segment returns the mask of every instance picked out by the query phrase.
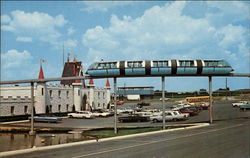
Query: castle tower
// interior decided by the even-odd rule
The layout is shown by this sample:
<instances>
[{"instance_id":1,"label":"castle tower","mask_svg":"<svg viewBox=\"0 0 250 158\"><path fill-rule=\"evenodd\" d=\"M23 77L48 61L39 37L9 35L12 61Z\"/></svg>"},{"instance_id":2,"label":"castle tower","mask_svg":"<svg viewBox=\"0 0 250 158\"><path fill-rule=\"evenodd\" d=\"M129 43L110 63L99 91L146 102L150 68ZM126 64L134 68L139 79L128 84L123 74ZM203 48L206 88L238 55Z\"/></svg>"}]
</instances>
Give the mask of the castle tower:
<instances>
[{"instance_id":1,"label":"castle tower","mask_svg":"<svg viewBox=\"0 0 250 158\"><path fill-rule=\"evenodd\" d=\"M110 89L111 89L109 80L107 78L105 87L106 91L105 95L106 94L105 100L106 98L106 103L110 104L109 105L109 106L106 107L111 108L110 105L111 104L110 101L111 101L110 94Z\"/></svg>"},{"instance_id":2,"label":"castle tower","mask_svg":"<svg viewBox=\"0 0 250 158\"><path fill-rule=\"evenodd\" d=\"M107 78L105 88L108 89L110 89L110 83L108 79Z\"/></svg>"},{"instance_id":3,"label":"castle tower","mask_svg":"<svg viewBox=\"0 0 250 158\"><path fill-rule=\"evenodd\" d=\"M82 88L82 83L72 83L73 87L74 95L73 101L74 99L73 103L74 101L75 109L76 111L80 111L83 110L82 107L82 99L83 95L81 90Z\"/></svg>"},{"instance_id":4,"label":"castle tower","mask_svg":"<svg viewBox=\"0 0 250 158\"><path fill-rule=\"evenodd\" d=\"M67 61L64 65L63 74L62 72L62 77L68 77L79 76L83 76L82 65L82 63L77 61L75 57L71 63L69 60L69 56ZM66 85L72 85L72 83L81 83L81 80L64 80L66 81L61 81L61 84Z\"/></svg>"},{"instance_id":5,"label":"castle tower","mask_svg":"<svg viewBox=\"0 0 250 158\"><path fill-rule=\"evenodd\" d=\"M46 84L43 82L38 82L36 87L35 96L35 110L36 114L45 114L46 112L46 101L47 93ZM44 79L44 75L42 65L40 65L40 70L39 72L38 79Z\"/></svg>"},{"instance_id":6,"label":"castle tower","mask_svg":"<svg viewBox=\"0 0 250 158\"><path fill-rule=\"evenodd\" d=\"M89 96L87 97L89 97L89 101L90 109L95 109L95 105L96 106L94 102L94 89L95 87L93 79L90 79L88 84L87 87L88 89L89 87L89 94L88 92Z\"/></svg>"}]
</instances>

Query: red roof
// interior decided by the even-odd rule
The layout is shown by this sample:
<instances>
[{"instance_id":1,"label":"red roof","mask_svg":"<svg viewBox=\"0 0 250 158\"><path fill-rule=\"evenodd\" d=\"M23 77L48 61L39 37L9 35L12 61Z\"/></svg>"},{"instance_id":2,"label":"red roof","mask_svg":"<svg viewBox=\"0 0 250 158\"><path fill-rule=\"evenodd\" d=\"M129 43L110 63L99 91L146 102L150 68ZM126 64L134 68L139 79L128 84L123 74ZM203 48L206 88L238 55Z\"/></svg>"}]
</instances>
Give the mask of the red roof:
<instances>
[{"instance_id":1,"label":"red roof","mask_svg":"<svg viewBox=\"0 0 250 158\"><path fill-rule=\"evenodd\" d=\"M109 88L110 88L110 84L108 78L106 82L106 87Z\"/></svg>"},{"instance_id":2,"label":"red roof","mask_svg":"<svg viewBox=\"0 0 250 158\"><path fill-rule=\"evenodd\" d=\"M38 79L44 79L44 75L42 67L42 65L40 65L40 70L39 74Z\"/></svg>"},{"instance_id":3,"label":"red roof","mask_svg":"<svg viewBox=\"0 0 250 158\"><path fill-rule=\"evenodd\" d=\"M93 79L90 79L89 81L89 85L94 85L94 83Z\"/></svg>"},{"instance_id":4,"label":"red roof","mask_svg":"<svg viewBox=\"0 0 250 158\"><path fill-rule=\"evenodd\" d=\"M81 71L81 62L66 62L64 66L64 68L63 72L62 77L66 77L79 76L83 76L82 72ZM71 85L73 83L79 83L82 81L80 80L63 80L65 81L61 81L61 84L67 85Z\"/></svg>"}]
</instances>

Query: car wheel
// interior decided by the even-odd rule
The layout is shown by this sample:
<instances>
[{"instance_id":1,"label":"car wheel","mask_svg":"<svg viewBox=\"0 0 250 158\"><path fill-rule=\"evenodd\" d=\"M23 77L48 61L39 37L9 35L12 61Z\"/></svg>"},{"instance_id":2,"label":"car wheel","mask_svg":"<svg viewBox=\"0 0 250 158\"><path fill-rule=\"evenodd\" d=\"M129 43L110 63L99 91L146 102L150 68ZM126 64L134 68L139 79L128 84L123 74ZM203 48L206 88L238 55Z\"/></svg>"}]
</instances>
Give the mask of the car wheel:
<instances>
[{"instance_id":1,"label":"car wheel","mask_svg":"<svg viewBox=\"0 0 250 158\"><path fill-rule=\"evenodd\" d=\"M154 124L155 123L159 121L157 119L153 119Z\"/></svg>"},{"instance_id":2,"label":"car wheel","mask_svg":"<svg viewBox=\"0 0 250 158\"><path fill-rule=\"evenodd\" d=\"M71 115L69 115L69 118L73 118L73 116Z\"/></svg>"}]
</instances>

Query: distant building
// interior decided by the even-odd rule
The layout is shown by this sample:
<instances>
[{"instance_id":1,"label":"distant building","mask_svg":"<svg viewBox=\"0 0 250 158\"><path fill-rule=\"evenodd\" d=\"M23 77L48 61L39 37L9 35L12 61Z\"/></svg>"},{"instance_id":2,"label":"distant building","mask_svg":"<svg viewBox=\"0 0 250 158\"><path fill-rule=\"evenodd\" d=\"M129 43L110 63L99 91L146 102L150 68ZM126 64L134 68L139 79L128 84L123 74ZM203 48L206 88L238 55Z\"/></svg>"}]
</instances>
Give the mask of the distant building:
<instances>
[{"instance_id":1,"label":"distant building","mask_svg":"<svg viewBox=\"0 0 250 158\"><path fill-rule=\"evenodd\" d=\"M151 98L151 100L154 95L154 87L150 86L146 87L118 87L118 92L117 92L120 97L124 97L126 96L129 101L130 96L133 97L137 95L142 99L147 98Z\"/></svg>"},{"instance_id":2,"label":"distant building","mask_svg":"<svg viewBox=\"0 0 250 158\"><path fill-rule=\"evenodd\" d=\"M105 109L109 108L110 102L110 85L108 79L104 88L95 88L93 79L90 79L88 84L86 86L85 81L81 82L81 80L63 81L59 84L54 85L43 83L37 83L34 88L35 102L35 114L65 113L75 111L86 110L90 111L94 109ZM5 116L10 116L27 115L31 113L31 86L16 86L7 86L9 87L1 86L0 88L1 92L0 97L0 117ZM81 62L77 62L74 58L74 61L65 63L63 72L62 77L78 76L82 76L83 74ZM38 78L40 79L44 78L43 70L41 65Z\"/></svg>"}]
</instances>

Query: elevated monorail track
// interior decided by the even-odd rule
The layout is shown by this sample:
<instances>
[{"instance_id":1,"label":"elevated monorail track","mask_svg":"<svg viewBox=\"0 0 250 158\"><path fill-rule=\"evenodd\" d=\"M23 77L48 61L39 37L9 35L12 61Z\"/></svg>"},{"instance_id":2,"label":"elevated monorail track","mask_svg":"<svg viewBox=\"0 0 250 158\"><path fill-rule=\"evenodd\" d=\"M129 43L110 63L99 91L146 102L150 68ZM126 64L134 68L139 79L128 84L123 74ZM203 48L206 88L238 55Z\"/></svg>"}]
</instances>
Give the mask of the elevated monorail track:
<instances>
[{"instance_id":1,"label":"elevated monorail track","mask_svg":"<svg viewBox=\"0 0 250 158\"><path fill-rule=\"evenodd\" d=\"M13 84L33 83L46 82L60 81L69 80L77 80L90 79L90 78L94 79L109 78L114 78L112 77L106 77L108 76L102 77L93 77L88 75L84 75L84 76L71 77L55 78L36 79L18 80L0 81L0 85ZM214 77L250 77L250 73L229 73L231 74L221 75L176 75L163 75L166 77L211 77L209 76ZM127 77L125 78L132 77L163 77L161 76L150 76L144 75L146 76L128 76L120 77L118 78L122 78Z\"/></svg>"}]
</instances>

